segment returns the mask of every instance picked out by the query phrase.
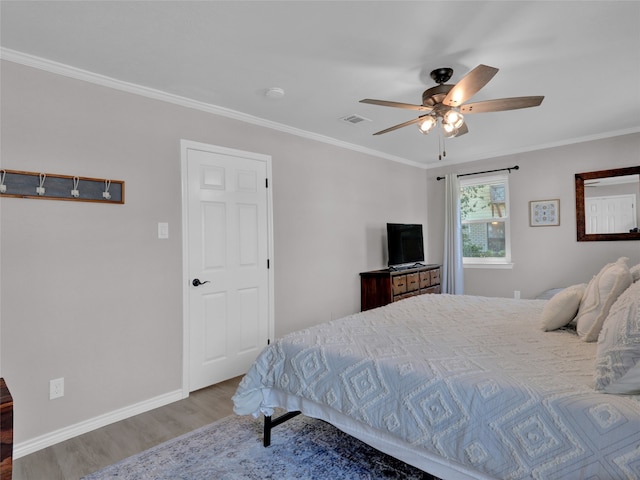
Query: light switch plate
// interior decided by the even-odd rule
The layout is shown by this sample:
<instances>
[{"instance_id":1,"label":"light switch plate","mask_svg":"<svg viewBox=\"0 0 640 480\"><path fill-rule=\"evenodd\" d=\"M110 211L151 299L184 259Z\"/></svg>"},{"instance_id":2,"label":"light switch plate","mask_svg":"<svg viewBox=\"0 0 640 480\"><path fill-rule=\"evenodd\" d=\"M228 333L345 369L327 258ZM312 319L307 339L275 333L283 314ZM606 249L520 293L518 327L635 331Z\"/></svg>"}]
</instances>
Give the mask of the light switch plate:
<instances>
[{"instance_id":1,"label":"light switch plate","mask_svg":"<svg viewBox=\"0 0 640 480\"><path fill-rule=\"evenodd\" d=\"M50 392L49 396L50 400L64 396L64 377L56 379L50 380Z\"/></svg>"},{"instance_id":2,"label":"light switch plate","mask_svg":"<svg viewBox=\"0 0 640 480\"><path fill-rule=\"evenodd\" d=\"M158 239L168 239L169 237L169 227L168 223L164 222L159 222L158 225Z\"/></svg>"}]
</instances>

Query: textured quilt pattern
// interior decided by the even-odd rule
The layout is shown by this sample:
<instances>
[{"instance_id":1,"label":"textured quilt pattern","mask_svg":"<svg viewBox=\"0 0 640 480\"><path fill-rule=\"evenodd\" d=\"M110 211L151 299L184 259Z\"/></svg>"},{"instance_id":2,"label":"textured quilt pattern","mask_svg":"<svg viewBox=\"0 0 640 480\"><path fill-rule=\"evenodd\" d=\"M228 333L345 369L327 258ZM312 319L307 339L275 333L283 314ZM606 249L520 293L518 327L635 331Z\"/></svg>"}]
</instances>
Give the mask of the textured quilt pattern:
<instances>
[{"instance_id":1,"label":"textured quilt pattern","mask_svg":"<svg viewBox=\"0 0 640 480\"><path fill-rule=\"evenodd\" d=\"M416 446L499 479L549 478L640 479L640 396L611 395L595 392L593 379L596 344L583 342L571 329L543 333L538 325L545 301L445 295L423 295L290 334L266 348L242 382L234 398L237 414L268 412L271 405L262 405L262 389L277 389L321 403Z\"/></svg>"}]
</instances>

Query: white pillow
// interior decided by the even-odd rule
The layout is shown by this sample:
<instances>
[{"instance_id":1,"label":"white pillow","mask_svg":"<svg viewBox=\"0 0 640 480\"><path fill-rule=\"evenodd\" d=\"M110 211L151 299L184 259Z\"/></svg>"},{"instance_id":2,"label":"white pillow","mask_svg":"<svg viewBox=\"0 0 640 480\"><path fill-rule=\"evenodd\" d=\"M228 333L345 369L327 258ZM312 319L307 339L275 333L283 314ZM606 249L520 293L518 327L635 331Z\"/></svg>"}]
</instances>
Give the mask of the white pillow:
<instances>
[{"instance_id":1,"label":"white pillow","mask_svg":"<svg viewBox=\"0 0 640 480\"><path fill-rule=\"evenodd\" d=\"M634 282L636 282L640 280L640 264L634 266L629 269L632 276L633 283Z\"/></svg>"},{"instance_id":2,"label":"white pillow","mask_svg":"<svg viewBox=\"0 0 640 480\"><path fill-rule=\"evenodd\" d=\"M621 295L611 308L609 315L604 323L597 347L595 377L596 389L610 393L640 393L640 282L635 282Z\"/></svg>"},{"instance_id":3,"label":"white pillow","mask_svg":"<svg viewBox=\"0 0 640 480\"><path fill-rule=\"evenodd\" d=\"M591 342L596 341L611 306L623 291L631 285L631 275L626 264L627 257L621 257L614 263L605 265L601 270L589 283L583 297L576 317L578 334L584 341Z\"/></svg>"},{"instance_id":4,"label":"white pillow","mask_svg":"<svg viewBox=\"0 0 640 480\"><path fill-rule=\"evenodd\" d=\"M552 331L567 325L575 318L586 288L588 284L581 284L568 287L551 297L544 307L542 313L541 320L543 331Z\"/></svg>"},{"instance_id":5,"label":"white pillow","mask_svg":"<svg viewBox=\"0 0 640 480\"><path fill-rule=\"evenodd\" d=\"M640 394L640 362L638 362L619 379L613 383L609 384L604 388L604 392L614 394Z\"/></svg>"}]
</instances>

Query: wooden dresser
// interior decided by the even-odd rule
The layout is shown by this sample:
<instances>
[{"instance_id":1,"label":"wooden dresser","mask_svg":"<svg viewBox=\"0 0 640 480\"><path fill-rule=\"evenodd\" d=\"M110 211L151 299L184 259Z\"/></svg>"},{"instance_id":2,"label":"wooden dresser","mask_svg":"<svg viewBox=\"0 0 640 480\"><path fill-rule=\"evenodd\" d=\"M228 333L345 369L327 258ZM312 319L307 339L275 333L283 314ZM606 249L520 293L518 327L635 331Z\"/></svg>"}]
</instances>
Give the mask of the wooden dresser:
<instances>
[{"instance_id":1,"label":"wooden dresser","mask_svg":"<svg viewBox=\"0 0 640 480\"><path fill-rule=\"evenodd\" d=\"M383 269L360 273L361 281L361 311L367 310L385 305L411 296L428 293L441 293L441 265L429 264L424 266L401 270Z\"/></svg>"},{"instance_id":2,"label":"wooden dresser","mask_svg":"<svg viewBox=\"0 0 640 480\"><path fill-rule=\"evenodd\" d=\"M13 437L13 400L11 395L3 378L0 378L0 480L11 480L12 476Z\"/></svg>"}]
</instances>

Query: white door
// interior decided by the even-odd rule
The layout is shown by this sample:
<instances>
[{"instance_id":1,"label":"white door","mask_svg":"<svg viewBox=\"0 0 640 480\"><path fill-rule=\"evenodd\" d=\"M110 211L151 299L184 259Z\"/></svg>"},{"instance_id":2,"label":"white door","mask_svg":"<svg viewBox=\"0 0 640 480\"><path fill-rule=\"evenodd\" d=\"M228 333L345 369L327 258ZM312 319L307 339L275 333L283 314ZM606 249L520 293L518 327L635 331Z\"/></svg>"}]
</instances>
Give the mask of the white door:
<instances>
[{"instance_id":1,"label":"white door","mask_svg":"<svg viewBox=\"0 0 640 480\"><path fill-rule=\"evenodd\" d=\"M185 214L185 279L186 283L185 308L185 333L188 337L185 373L188 377L188 391L192 391L245 373L260 352L268 343L271 321L271 276L268 263L270 250L270 199L266 182L270 172L270 157L183 141L182 148L186 208Z\"/></svg>"},{"instance_id":2,"label":"white door","mask_svg":"<svg viewBox=\"0 0 640 480\"><path fill-rule=\"evenodd\" d=\"M629 230L637 227L636 214L636 197L633 193L628 195L619 195L599 197L589 197L585 198L586 223L586 234L601 233L618 233L629 232Z\"/></svg>"}]
</instances>

